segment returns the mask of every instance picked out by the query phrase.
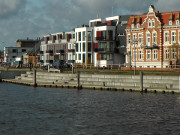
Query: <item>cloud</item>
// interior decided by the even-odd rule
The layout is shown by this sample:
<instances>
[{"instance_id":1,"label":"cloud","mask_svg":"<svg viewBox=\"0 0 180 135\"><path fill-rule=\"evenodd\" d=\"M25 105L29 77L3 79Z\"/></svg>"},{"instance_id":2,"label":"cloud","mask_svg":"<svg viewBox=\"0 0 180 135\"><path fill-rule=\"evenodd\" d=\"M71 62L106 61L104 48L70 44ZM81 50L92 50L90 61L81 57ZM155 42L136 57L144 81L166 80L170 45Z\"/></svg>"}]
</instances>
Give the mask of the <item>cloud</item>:
<instances>
[{"instance_id":1,"label":"cloud","mask_svg":"<svg viewBox=\"0 0 180 135\"><path fill-rule=\"evenodd\" d=\"M0 26L1 35L0 38L0 42L2 41L6 43L7 46L15 46L15 41L20 38L24 38L28 37L30 38L34 38L52 33L64 31L70 31L78 25L88 24L89 20L97 18L97 15L102 18L107 17L114 15L139 14L147 13L150 5L154 5L156 10L158 10L161 12L174 11L179 10L180 0L173 0L169 1L163 0L107 0L0 0L0 19L1 17Z\"/></svg>"},{"instance_id":2,"label":"cloud","mask_svg":"<svg viewBox=\"0 0 180 135\"><path fill-rule=\"evenodd\" d=\"M13 14L15 14L19 11L20 7L21 7L25 4L25 0L0 0L0 17L7 17Z\"/></svg>"}]
</instances>

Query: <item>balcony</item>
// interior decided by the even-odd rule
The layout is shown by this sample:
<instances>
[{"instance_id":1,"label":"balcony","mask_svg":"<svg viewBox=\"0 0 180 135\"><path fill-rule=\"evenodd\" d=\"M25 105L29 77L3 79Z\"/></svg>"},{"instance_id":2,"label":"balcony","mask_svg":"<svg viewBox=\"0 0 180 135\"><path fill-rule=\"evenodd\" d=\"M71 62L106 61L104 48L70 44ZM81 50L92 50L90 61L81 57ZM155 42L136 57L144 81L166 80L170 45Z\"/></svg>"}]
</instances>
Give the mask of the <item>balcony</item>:
<instances>
[{"instance_id":1,"label":"balcony","mask_svg":"<svg viewBox=\"0 0 180 135\"><path fill-rule=\"evenodd\" d=\"M68 63L75 63L75 60L68 60Z\"/></svg>"},{"instance_id":2,"label":"balcony","mask_svg":"<svg viewBox=\"0 0 180 135\"><path fill-rule=\"evenodd\" d=\"M96 37L96 40L99 41L113 41L114 40L113 37Z\"/></svg>"},{"instance_id":3,"label":"balcony","mask_svg":"<svg viewBox=\"0 0 180 135\"><path fill-rule=\"evenodd\" d=\"M46 60L46 63L48 63L52 64L53 62L53 60Z\"/></svg>"},{"instance_id":4,"label":"balcony","mask_svg":"<svg viewBox=\"0 0 180 135\"><path fill-rule=\"evenodd\" d=\"M46 53L53 54L53 50L46 50Z\"/></svg>"},{"instance_id":5,"label":"balcony","mask_svg":"<svg viewBox=\"0 0 180 135\"><path fill-rule=\"evenodd\" d=\"M64 54L66 52L63 50L56 50L56 54Z\"/></svg>"},{"instance_id":6,"label":"balcony","mask_svg":"<svg viewBox=\"0 0 180 135\"><path fill-rule=\"evenodd\" d=\"M158 45L154 44L152 45L141 45L141 48L150 49L158 49L160 47Z\"/></svg>"},{"instance_id":7,"label":"balcony","mask_svg":"<svg viewBox=\"0 0 180 135\"><path fill-rule=\"evenodd\" d=\"M44 52L45 51L40 51L39 54L43 54Z\"/></svg>"},{"instance_id":8,"label":"balcony","mask_svg":"<svg viewBox=\"0 0 180 135\"><path fill-rule=\"evenodd\" d=\"M96 52L103 53L114 52L114 48L98 48L98 51Z\"/></svg>"},{"instance_id":9,"label":"balcony","mask_svg":"<svg viewBox=\"0 0 180 135\"><path fill-rule=\"evenodd\" d=\"M68 53L74 53L75 51L75 49L68 49Z\"/></svg>"},{"instance_id":10,"label":"balcony","mask_svg":"<svg viewBox=\"0 0 180 135\"><path fill-rule=\"evenodd\" d=\"M44 60L39 60L40 63L44 63Z\"/></svg>"}]
</instances>

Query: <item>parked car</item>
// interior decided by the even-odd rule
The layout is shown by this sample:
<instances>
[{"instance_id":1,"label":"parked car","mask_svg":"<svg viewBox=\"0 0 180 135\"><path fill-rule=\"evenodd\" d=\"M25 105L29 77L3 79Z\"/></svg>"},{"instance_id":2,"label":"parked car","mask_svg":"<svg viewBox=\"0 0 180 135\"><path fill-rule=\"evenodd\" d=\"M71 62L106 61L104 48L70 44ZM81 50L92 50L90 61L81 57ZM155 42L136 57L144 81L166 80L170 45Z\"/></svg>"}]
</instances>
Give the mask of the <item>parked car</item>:
<instances>
[{"instance_id":1,"label":"parked car","mask_svg":"<svg viewBox=\"0 0 180 135\"><path fill-rule=\"evenodd\" d=\"M59 69L63 68L64 69L71 68L72 66L72 65L67 63L63 60L59 60L61 61L57 61L53 63L53 67L55 68L59 68Z\"/></svg>"}]
</instances>

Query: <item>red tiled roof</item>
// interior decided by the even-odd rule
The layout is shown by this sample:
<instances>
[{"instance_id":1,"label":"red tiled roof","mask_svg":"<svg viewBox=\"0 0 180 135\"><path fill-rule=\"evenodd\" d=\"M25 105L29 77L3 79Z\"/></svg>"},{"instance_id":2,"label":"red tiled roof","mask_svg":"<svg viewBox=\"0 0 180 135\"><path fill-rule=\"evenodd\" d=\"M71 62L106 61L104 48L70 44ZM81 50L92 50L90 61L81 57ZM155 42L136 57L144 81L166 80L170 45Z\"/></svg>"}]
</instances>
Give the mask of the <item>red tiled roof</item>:
<instances>
[{"instance_id":1,"label":"red tiled roof","mask_svg":"<svg viewBox=\"0 0 180 135\"><path fill-rule=\"evenodd\" d=\"M174 11L170 12L166 12L158 13L158 17L159 19L163 24L164 25L169 25L169 19L171 19L171 14L172 16L172 22L173 20L172 24L175 24L176 20L176 19L180 19L180 11ZM127 28L130 28L131 26L132 21L133 23L133 19L135 19L135 23L136 25L136 21L137 23L139 16L141 20L140 24L143 24L141 23L145 21L144 20L147 16L147 14L143 14L141 15L134 15L130 16L127 26Z\"/></svg>"}]
</instances>

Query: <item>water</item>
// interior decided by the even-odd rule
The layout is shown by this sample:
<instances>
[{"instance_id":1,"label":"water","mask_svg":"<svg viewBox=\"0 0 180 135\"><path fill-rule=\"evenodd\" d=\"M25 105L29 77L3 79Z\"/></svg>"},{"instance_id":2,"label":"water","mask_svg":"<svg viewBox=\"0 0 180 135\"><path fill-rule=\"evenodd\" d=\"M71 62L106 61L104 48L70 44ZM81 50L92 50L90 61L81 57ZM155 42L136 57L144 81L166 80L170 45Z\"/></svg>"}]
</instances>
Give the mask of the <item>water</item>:
<instances>
[{"instance_id":1,"label":"water","mask_svg":"<svg viewBox=\"0 0 180 135\"><path fill-rule=\"evenodd\" d=\"M77 91L76 89L33 88L25 86L6 83L0 83L0 134L3 135L143 135L180 135L180 95L152 94L147 94L124 92L118 92L86 90Z\"/></svg>"}]
</instances>

